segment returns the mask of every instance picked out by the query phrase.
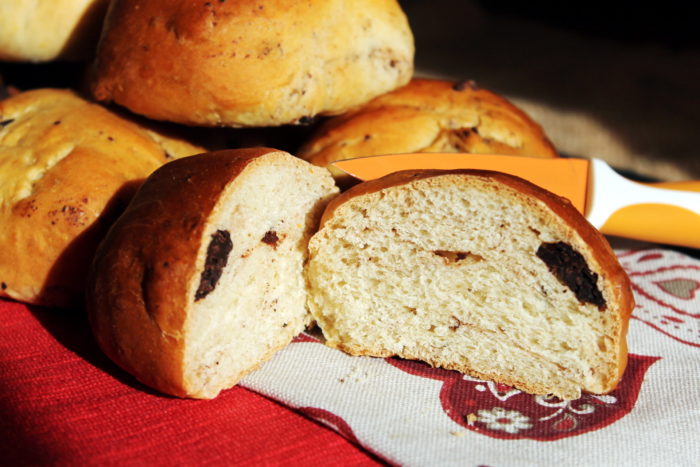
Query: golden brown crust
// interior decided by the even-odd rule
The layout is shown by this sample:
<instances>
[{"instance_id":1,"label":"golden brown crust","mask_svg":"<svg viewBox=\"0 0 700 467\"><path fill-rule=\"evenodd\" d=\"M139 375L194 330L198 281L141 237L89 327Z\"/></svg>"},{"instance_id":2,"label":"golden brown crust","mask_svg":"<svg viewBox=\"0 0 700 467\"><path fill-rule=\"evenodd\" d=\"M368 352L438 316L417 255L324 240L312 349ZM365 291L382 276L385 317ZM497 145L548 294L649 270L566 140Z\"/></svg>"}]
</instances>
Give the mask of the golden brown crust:
<instances>
[{"instance_id":1,"label":"golden brown crust","mask_svg":"<svg viewBox=\"0 0 700 467\"><path fill-rule=\"evenodd\" d=\"M98 243L111 223L121 212L141 181L168 159L162 144L172 144L176 150L174 157L194 154L204 150L185 142L174 140L145 129L77 96L69 91L43 89L19 94L0 103L0 188L0 247L6 260L0 263L0 280L3 284L0 294L31 303L60 307L82 307L84 284L88 267Z\"/></svg>"},{"instance_id":2,"label":"golden brown crust","mask_svg":"<svg viewBox=\"0 0 700 467\"><path fill-rule=\"evenodd\" d=\"M374 99L356 111L334 118L323 124L298 153L301 157L316 165L325 166L334 161L354 157L396 153L441 152L486 153L509 155L524 155L538 157L557 157L556 151L540 127L523 112L505 99L470 82L455 82L425 79L413 79L408 85Z\"/></svg>"},{"instance_id":3,"label":"golden brown crust","mask_svg":"<svg viewBox=\"0 0 700 467\"><path fill-rule=\"evenodd\" d=\"M0 2L0 60L43 62L59 59L86 59L93 55L95 42L99 34L108 0L54 0L49 2L7 1Z\"/></svg>"},{"instance_id":4,"label":"golden brown crust","mask_svg":"<svg viewBox=\"0 0 700 467\"><path fill-rule=\"evenodd\" d=\"M100 100L111 100L137 113L158 119L198 125L269 126L291 123L322 113L339 113L408 82L413 68L413 40L407 21L396 0L316 0L301 2L290 0L207 2L188 0L116 0L111 4L98 50L93 87L94 95Z\"/></svg>"},{"instance_id":5,"label":"golden brown crust","mask_svg":"<svg viewBox=\"0 0 700 467\"><path fill-rule=\"evenodd\" d=\"M603 274L603 280L611 285L611 289L615 295L614 300L619 311L616 340L614 344L618 350L617 375L612 375L610 380L606 382L606 391L613 390L621 378L626 366L627 358L626 338L629 320L635 304L629 279L605 237L584 218L568 200L550 192L521 178L499 172L464 169L459 170L412 170L397 172L378 179L368 181L352 187L335 198L327 205L321 220L321 227L333 217L335 210L353 198L380 191L387 188L406 184L418 180L447 174L461 174L494 180L542 202L573 229L588 247ZM527 385L518 383L523 388ZM505 384L509 381L500 380Z\"/></svg>"},{"instance_id":6,"label":"golden brown crust","mask_svg":"<svg viewBox=\"0 0 700 467\"><path fill-rule=\"evenodd\" d=\"M88 289L88 312L94 333L103 351L122 367L146 384L169 394L186 397L183 369L184 338L181 334L188 304L188 287L195 272L195 264L206 222L223 190L256 158L276 150L265 148L255 148L208 153L171 162L152 174L100 245L93 264Z\"/></svg>"}]
</instances>

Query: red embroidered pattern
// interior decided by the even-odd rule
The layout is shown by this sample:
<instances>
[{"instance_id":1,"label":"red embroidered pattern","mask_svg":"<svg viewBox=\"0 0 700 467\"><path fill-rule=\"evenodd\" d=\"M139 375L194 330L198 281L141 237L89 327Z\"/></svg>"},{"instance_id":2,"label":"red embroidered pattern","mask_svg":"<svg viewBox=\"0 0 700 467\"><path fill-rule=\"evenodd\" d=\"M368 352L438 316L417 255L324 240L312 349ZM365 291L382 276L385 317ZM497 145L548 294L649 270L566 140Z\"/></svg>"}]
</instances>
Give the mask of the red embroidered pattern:
<instances>
[{"instance_id":1,"label":"red embroidered pattern","mask_svg":"<svg viewBox=\"0 0 700 467\"><path fill-rule=\"evenodd\" d=\"M433 368L424 363L390 358L385 361L410 374L444 382L440 394L440 400L444 411L452 420L465 428L491 437L505 439L529 439L541 441L550 441L566 437L575 436L607 426L630 412L636 401L646 370L660 358L630 355L626 371L617 389L607 395L584 395L575 401L564 401L544 396L534 396L504 385L465 376L455 371Z\"/></svg>"}]
</instances>

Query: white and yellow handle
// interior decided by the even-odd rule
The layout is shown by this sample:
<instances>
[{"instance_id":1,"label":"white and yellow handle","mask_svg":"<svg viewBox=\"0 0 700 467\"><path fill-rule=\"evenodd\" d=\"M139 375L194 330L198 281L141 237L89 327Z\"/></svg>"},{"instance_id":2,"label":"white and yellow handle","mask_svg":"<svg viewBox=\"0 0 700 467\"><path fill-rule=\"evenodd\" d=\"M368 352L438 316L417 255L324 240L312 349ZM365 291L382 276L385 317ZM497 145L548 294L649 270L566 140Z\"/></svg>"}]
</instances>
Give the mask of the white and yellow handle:
<instances>
[{"instance_id":1,"label":"white and yellow handle","mask_svg":"<svg viewBox=\"0 0 700 467\"><path fill-rule=\"evenodd\" d=\"M631 181L617 174L606 164L601 161L593 160L591 170L592 177L589 194L586 216L590 222L605 234L619 236L660 243L700 248L700 181L694 181L646 184Z\"/></svg>"}]
</instances>

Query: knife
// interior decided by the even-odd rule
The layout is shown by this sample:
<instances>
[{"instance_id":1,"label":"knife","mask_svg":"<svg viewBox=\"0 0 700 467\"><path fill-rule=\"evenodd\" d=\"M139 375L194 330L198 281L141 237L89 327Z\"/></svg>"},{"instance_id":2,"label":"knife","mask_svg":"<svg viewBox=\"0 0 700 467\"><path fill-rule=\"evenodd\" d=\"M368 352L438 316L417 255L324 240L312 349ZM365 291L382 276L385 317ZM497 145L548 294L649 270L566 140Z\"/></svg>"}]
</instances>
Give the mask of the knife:
<instances>
[{"instance_id":1,"label":"knife","mask_svg":"<svg viewBox=\"0 0 700 467\"><path fill-rule=\"evenodd\" d=\"M605 234L673 245L700 248L700 181L694 181L648 184L632 181L618 174L605 162L599 159L555 158L449 153L416 153L373 156L335 161L332 165L354 177L364 181L380 177L396 171L414 169L473 169L498 171L521 177L558 195L569 199L591 224Z\"/></svg>"}]
</instances>

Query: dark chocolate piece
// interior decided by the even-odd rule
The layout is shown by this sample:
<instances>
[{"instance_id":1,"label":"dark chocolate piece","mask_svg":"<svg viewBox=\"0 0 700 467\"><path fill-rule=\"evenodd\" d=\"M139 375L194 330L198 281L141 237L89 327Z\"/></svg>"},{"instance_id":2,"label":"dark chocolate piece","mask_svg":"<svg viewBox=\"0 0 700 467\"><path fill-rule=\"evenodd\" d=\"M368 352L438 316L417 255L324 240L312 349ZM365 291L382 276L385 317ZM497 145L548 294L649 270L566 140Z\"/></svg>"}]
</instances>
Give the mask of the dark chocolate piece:
<instances>
[{"instance_id":1,"label":"dark chocolate piece","mask_svg":"<svg viewBox=\"0 0 700 467\"><path fill-rule=\"evenodd\" d=\"M207 251L204 270L201 276L200 283L195 295L195 302L205 297L214 290L222 274L223 270L227 263L229 255L233 247L233 244L229 232L225 230L217 230L212 236Z\"/></svg>"},{"instance_id":2,"label":"dark chocolate piece","mask_svg":"<svg viewBox=\"0 0 700 467\"><path fill-rule=\"evenodd\" d=\"M545 243L540 244L536 254L547 266L550 272L556 276L558 280L569 288L575 295L580 302L593 304L601 310L605 310L606 304L601 292L597 286L598 275L590 270L583 256L568 244L564 242Z\"/></svg>"},{"instance_id":3,"label":"dark chocolate piece","mask_svg":"<svg viewBox=\"0 0 700 467\"><path fill-rule=\"evenodd\" d=\"M279 238L276 232L271 230L272 231L267 231L261 240L262 242L267 244L275 248L277 247L279 240Z\"/></svg>"}]
</instances>

